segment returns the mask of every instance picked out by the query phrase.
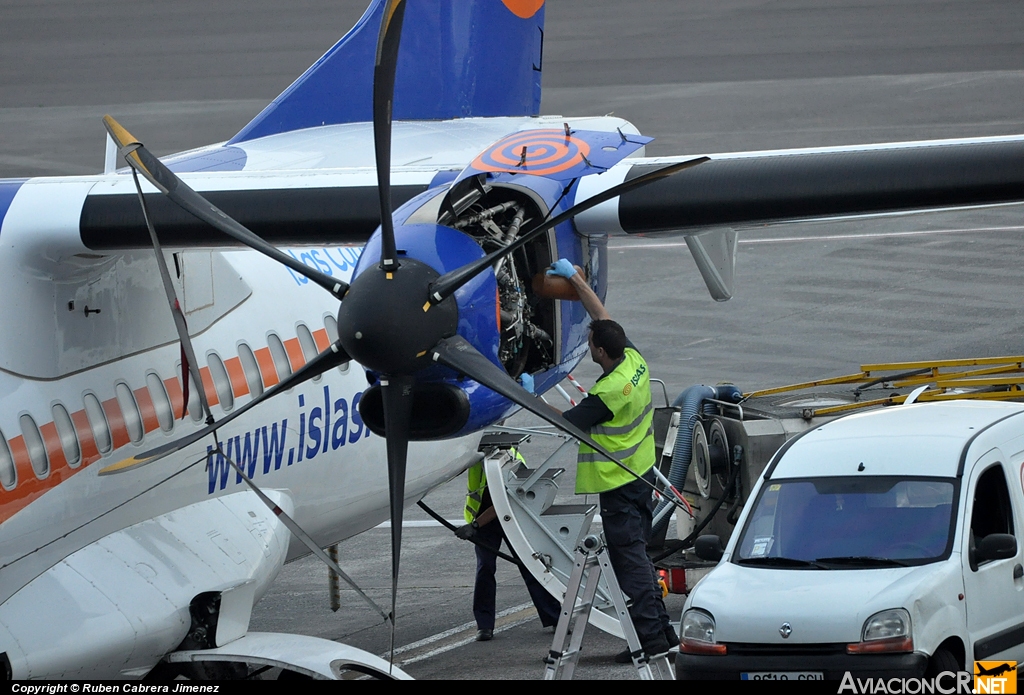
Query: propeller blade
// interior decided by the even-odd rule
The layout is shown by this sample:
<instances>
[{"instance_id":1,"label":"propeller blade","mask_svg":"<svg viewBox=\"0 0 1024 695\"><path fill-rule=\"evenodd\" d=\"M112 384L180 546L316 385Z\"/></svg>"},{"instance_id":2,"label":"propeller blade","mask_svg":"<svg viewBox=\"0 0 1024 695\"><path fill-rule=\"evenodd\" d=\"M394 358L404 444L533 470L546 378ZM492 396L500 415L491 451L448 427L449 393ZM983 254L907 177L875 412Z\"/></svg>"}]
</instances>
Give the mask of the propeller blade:
<instances>
[{"instance_id":1,"label":"propeller blade","mask_svg":"<svg viewBox=\"0 0 1024 695\"><path fill-rule=\"evenodd\" d=\"M389 0L384 10L378 41L374 74L373 97L373 118L375 153L381 221L381 270L390 271L398 267L396 245L393 226L390 183L391 153L391 135L394 88L401 32L405 9L405 0Z\"/></svg>"},{"instance_id":2,"label":"propeller blade","mask_svg":"<svg viewBox=\"0 0 1024 695\"><path fill-rule=\"evenodd\" d=\"M340 342L335 342L289 377L268 389L260 396L216 422L179 439L145 452L140 453L99 470L99 475L108 475L120 473L144 465L149 464L188 447L267 400L350 360Z\"/></svg>"},{"instance_id":3,"label":"propeller blade","mask_svg":"<svg viewBox=\"0 0 1024 695\"><path fill-rule=\"evenodd\" d=\"M373 601L340 567L337 562L322 549L283 509L272 500L257 486L240 466L223 451L217 453L234 468L238 475L257 496L282 522L292 534L344 581L371 607L386 621L390 618L380 606Z\"/></svg>"},{"instance_id":4,"label":"propeller blade","mask_svg":"<svg viewBox=\"0 0 1024 695\"><path fill-rule=\"evenodd\" d=\"M182 417L184 417L185 405L188 400L187 371L195 384L202 384L198 363L188 330L186 320L177 297L157 234L148 214L148 209L138 177L138 173L133 169L132 174L145 223L150 236L163 286L182 351L183 372L182 376L185 384ZM207 424L213 424L214 420L204 388L197 388L197 393Z\"/></svg>"},{"instance_id":5,"label":"propeller blade","mask_svg":"<svg viewBox=\"0 0 1024 695\"><path fill-rule=\"evenodd\" d=\"M497 261L519 249L550 229L575 216L600 204L625 193L649 184L710 160L708 156L693 159L661 168L610 188L575 205L553 218L541 221L527 230L514 242L485 256L480 259L445 274L433 283L430 289L430 302L436 304L442 301Z\"/></svg>"},{"instance_id":6,"label":"propeller blade","mask_svg":"<svg viewBox=\"0 0 1024 695\"><path fill-rule=\"evenodd\" d=\"M589 446L638 479L643 479L620 461L612 454L593 440L588 434L571 423L539 397L525 390L502 369L494 364L459 334L440 341L432 351L432 359L487 387L526 409L581 442Z\"/></svg>"},{"instance_id":7,"label":"propeller blade","mask_svg":"<svg viewBox=\"0 0 1024 695\"><path fill-rule=\"evenodd\" d=\"M410 376L381 377L381 381L388 468L391 521L392 576L391 609L392 636L391 641L392 662L393 664L395 616L401 547L408 445L410 424L412 412L414 378Z\"/></svg>"},{"instance_id":8,"label":"propeller blade","mask_svg":"<svg viewBox=\"0 0 1024 695\"><path fill-rule=\"evenodd\" d=\"M175 203L188 212L239 242L261 253L286 266L327 290L338 299L342 299L348 288L348 284L307 266L291 256L282 252L220 210L187 185L150 152L112 117L107 114L102 121L119 149L119 153L131 167Z\"/></svg>"}]
</instances>

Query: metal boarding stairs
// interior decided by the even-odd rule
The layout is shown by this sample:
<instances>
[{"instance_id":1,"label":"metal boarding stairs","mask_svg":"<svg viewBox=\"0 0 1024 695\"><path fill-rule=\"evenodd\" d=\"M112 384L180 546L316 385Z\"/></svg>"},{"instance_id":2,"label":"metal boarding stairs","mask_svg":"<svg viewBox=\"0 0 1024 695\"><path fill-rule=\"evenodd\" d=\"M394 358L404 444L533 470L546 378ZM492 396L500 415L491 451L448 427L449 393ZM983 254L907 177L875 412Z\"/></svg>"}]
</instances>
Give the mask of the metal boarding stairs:
<instances>
[{"instance_id":1,"label":"metal boarding stairs","mask_svg":"<svg viewBox=\"0 0 1024 695\"><path fill-rule=\"evenodd\" d=\"M481 449L486 452L484 465L493 504L509 544L537 580L553 595L563 599L561 614L547 660L545 679L568 679L572 677L588 623L609 634L625 639L633 657L633 663L641 679L674 678L668 655L649 662L643 653L627 611L626 597L618 586L602 539L590 529L597 511L597 504L554 504L559 479L567 466L575 464L577 449L575 441L567 440L546 460L533 469L510 454L509 450L529 437L525 435L502 432L485 436L481 441Z\"/></svg>"}]
</instances>

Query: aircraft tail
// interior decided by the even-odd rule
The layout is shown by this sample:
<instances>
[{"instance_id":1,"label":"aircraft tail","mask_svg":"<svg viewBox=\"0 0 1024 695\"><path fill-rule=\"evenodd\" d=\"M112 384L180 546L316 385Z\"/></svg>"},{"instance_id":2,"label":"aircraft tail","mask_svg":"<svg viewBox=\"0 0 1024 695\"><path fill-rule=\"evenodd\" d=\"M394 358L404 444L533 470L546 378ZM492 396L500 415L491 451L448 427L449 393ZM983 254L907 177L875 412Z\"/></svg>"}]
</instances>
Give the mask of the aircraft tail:
<instances>
[{"instance_id":1,"label":"aircraft tail","mask_svg":"<svg viewBox=\"0 0 1024 695\"><path fill-rule=\"evenodd\" d=\"M394 118L401 120L433 120L485 116L537 116L540 107L544 0L407 0L395 89ZM372 120L372 84L376 45L385 0L373 0L364 15L348 33L232 139L229 144L310 127Z\"/></svg>"}]
</instances>

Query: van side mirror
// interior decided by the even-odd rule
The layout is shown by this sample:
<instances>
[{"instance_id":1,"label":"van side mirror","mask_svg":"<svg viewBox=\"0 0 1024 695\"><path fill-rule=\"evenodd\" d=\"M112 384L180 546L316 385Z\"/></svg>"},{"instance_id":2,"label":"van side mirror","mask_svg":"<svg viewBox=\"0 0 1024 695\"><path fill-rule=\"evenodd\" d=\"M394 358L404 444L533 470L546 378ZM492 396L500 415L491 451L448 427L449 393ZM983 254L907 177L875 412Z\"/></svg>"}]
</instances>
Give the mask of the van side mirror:
<instances>
[{"instance_id":1,"label":"van side mirror","mask_svg":"<svg viewBox=\"0 0 1024 695\"><path fill-rule=\"evenodd\" d=\"M977 562L1014 558L1017 554L1017 543L1015 537L1010 534L995 533L984 536L977 545L975 555Z\"/></svg>"},{"instance_id":2,"label":"van side mirror","mask_svg":"<svg viewBox=\"0 0 1024 695\"><path fill-rule=\"evenodd\" d=\"M698 558L706 561L717 562L722 558L724 551L720 538L716 535L704 535L697 538L694 544L694 551Z\"/></svg>"}]
</instances>

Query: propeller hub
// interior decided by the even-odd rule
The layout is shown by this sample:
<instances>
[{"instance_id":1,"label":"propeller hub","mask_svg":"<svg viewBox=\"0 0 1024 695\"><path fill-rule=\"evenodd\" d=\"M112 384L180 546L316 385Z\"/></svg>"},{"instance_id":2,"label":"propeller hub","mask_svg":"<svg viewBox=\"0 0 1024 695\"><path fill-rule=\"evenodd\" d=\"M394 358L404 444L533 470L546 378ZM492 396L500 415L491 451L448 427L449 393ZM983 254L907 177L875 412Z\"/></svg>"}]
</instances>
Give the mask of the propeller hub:
<instances>
[{"instance_id":1,"label":"propeller hub","mask_svg":"<svg viewBox=\"0 0 1024 695\"><path fill-rule=\"evenodd\" d=\"M428 265L413 258L402 258L398 269L386 271L375 265L369 267L353 280L339 310L338 321L341 343L350 356L364 366L379 373L393 375L414 373L429 361L429 350L442 339L456 334L458 322L458 308L452 296L437 305L428 302L428 288L440 275Z\"/></svg>"}]
</instances>

